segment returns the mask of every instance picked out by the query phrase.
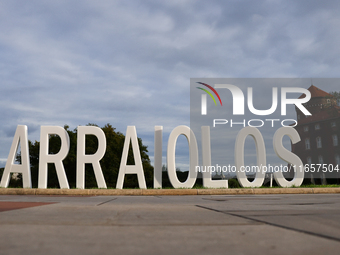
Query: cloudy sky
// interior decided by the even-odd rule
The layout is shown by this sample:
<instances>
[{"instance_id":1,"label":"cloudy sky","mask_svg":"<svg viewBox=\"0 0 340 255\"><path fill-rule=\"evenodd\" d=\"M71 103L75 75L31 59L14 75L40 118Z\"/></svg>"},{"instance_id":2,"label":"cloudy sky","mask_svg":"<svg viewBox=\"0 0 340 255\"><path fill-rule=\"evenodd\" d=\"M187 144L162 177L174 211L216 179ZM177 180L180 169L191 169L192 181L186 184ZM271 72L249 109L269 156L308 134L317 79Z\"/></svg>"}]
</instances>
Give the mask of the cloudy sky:
<instances>
[{"instance_id":1,"label":"cloudy sky","mask_svg":"<svg viewBox=\"0 0 340 255\"><path fill-rule=\"evenodd\" d=\"M149 148L151 159L153 154L153 132L155 124L164 126L164 142L165 146L170 132L176 125L190 125L190 78L208 78L225 77L229 78L260 77L284 78L315 77L339 77L340 63L340 1L298 1L280 0L216 1L172 0L168 1L71 1L67 0L49 1L12 1L0 0L0 79L1 83L0 104L0 166L4 166L17 124L28 125L29 140L39 140L40 125L68 125L72 128L94 122L100 126L110 123L119 131L125 133L127 125L135 125L139 136Z\"/></svg>"}]
</instances>

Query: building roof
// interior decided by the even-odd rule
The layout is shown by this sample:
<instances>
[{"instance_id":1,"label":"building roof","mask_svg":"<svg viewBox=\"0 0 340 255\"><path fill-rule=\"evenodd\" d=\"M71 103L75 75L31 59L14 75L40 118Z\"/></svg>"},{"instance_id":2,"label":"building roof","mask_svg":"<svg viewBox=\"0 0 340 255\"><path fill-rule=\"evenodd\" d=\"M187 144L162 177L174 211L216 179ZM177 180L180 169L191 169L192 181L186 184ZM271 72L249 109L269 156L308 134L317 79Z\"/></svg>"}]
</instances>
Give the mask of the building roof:
<instances>
[{"instance_id":1,"label":"building roof","mask_svg":"<svg viewBox=\"0 0 340 255\"><path fill-rule=\"evenodd\" d=\"M332 107L327 109L327 110L316 113L313 114L313 115L306 118L304 118L300 120L298 120L298 124L299 126L302 125L316 122L328 120L333 119L340 118L340 107L336 106L334 106Z\"/></svg>"},{"instance_id":2,"label":"building roof","mask_svg":"<svg viewBox=\"0 0 340 255\"><path fill-rule=\"evenodd\" d=\"M311 98L324 97L332 97L334 96L320 89L313 85L311 85L308 89L311 93ZM299 97L299 99L301 98L305 98L306 96L307 95L303 94Z\"/></svg>"}]
</instances>

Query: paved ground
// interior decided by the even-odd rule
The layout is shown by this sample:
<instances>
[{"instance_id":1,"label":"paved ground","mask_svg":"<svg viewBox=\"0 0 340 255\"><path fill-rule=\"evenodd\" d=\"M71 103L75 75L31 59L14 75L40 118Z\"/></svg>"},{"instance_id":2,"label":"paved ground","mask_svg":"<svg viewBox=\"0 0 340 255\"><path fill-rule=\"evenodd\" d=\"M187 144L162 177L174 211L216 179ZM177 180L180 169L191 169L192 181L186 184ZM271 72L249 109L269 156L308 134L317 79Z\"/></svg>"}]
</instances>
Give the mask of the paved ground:
<instances>
[{"instance_id":1,"label":"paved ground","mask_svg":"<svg viewBox=\"0 0 340 255\"><path fill-rule=\"evenodd\" d=\"M340 194L307 194L303 195L246 195L232 196L228 195L212 196L94 196L90 197L50 196L18 196L4 195L0 196L0 254L140 254L309 254L340 254Z\"/></svg>"}]
</instances>

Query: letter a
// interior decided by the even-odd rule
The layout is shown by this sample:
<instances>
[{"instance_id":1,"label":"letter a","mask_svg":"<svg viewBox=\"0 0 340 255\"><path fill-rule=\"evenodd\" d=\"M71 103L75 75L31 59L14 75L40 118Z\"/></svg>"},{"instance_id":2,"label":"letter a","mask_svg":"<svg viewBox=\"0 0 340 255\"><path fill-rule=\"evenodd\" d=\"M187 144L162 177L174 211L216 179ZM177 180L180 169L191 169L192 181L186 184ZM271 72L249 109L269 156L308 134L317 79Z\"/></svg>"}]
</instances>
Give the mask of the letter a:
<instances>
[{"instance_id":1,"label":"letter a","mask_svg":"<svg viewBox=\"0 0 340 255\"><path fill-rule=\"evenodd\" d=\"M30 167L29 152L27 134L27 125L18 125L16 130L10 151L6 164L2 179L1 180L0 186L7 188L9 184L10 178L10 173L21 173L23 181L23 188L32 188L31 181L31 174ZM17 150L20 142L21 148L21 164L14 164L15 159Z\"/></svg>"},{"instance_id":2,"label":"letter a","mask_svg":"<svg viewBox=\"0 0 340 255\"><path fill-rule=\"evenodd\" d=\"M143 189L146 189L146 185L143 168L140 153L137 137L136 129L135 126L129 126L128 125L125 139L122 156L120 166L117 183L116 188L118 189L122 189L123 187L124 180L125 174L137 174L139 187ZM130 139L132 144L132 149L134 157L135 165L126 165L127 161L128 154L130 142Z\"/></svg>"}]
</instances>

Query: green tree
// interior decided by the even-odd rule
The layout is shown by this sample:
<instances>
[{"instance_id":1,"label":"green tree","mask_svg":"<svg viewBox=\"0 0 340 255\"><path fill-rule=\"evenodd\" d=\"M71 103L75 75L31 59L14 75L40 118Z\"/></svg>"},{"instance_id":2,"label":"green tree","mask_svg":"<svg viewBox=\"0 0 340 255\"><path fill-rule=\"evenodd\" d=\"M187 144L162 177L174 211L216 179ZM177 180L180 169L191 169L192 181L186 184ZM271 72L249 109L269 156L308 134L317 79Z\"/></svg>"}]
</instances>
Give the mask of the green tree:
<instances>
[{"instance_id":1,"label":"green tree","mask_svg":"<svg viewBox=\"0 0 340 255\"><path fill-rule=\"evenodd\" d=\"M329 93L329 94L333 95L337 100L337 105L339 105L340 101L340 92L338 91L339 92L334 91Z\"/></svg>"},{"instance_id":2,"label":"green tree","mask_svg":"<svg viewBox=\"0 0 340 255\"><path fill-rule=\"evenodd\" d=\"M340 92L333 91L333 92L328 93L330 94L337 98L340 98Z\"/></svg>"}]
</instances>

